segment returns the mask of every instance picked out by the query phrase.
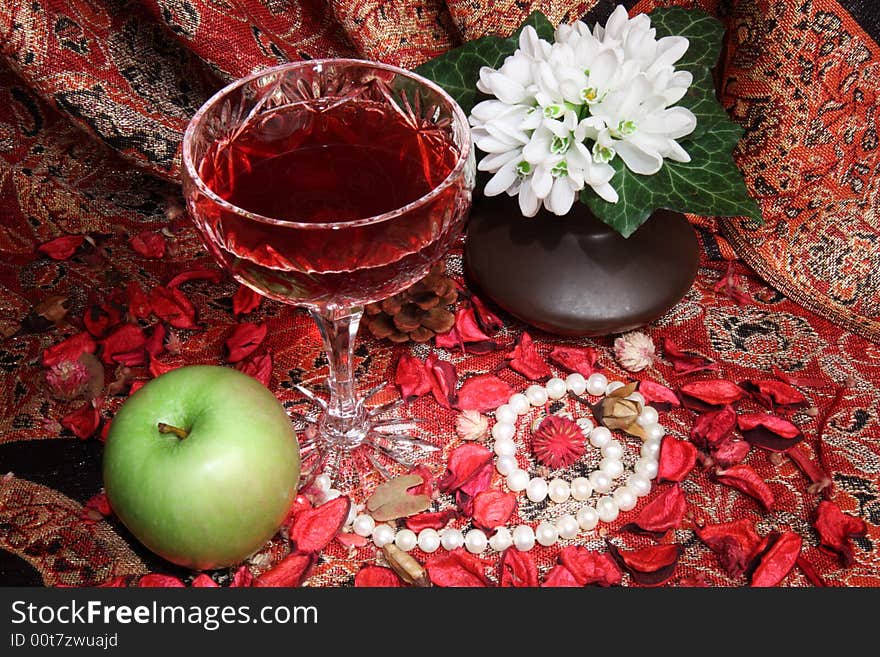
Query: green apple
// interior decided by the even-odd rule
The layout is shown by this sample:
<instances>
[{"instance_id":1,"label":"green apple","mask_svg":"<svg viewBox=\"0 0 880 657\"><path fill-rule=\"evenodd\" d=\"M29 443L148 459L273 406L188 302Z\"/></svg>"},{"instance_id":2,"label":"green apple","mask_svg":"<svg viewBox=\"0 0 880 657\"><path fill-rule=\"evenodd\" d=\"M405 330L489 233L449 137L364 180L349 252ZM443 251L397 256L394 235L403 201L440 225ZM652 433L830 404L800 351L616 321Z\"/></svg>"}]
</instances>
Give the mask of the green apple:
<instances>
[{"instance_id":1,"label":"green apple","mask_svg":"<svg viewBox=\"0 0 880 657\"><path fill-rule=\"evenodd\" d=\"M167 372L146 384L125 402L114 417L105 445L103 471L105 491L116 516L146 547L173 563L200 570L232 565L248 557L276 533L296 495L300 464L298 441L284 408L269 390L252 377L230 368L214 366L187 366Z\"/></svg>"}]
</instances>

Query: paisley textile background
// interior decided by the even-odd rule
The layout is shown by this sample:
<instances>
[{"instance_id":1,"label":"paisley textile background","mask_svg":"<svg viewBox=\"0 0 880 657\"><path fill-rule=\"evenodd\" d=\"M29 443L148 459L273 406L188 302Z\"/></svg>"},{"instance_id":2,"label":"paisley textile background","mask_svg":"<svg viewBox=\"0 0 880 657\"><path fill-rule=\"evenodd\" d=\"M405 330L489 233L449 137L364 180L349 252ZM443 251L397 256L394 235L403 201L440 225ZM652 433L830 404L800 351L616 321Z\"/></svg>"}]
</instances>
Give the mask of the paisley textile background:
<instances>
[{"instance_id":1,"label":"paisley textile background","mask_svg":"<svg viewBox=\"0 0 880 657\"><path fill-rule=\"evenodd\" d=\"M81 505L100 490L100 441L79 441L58 420L76 408L47 394L41 351L78 329L83 313L135 280L147 291L196 264L212 266L181 213L177 181L180 138L190 114L224 82L262 66L303 57L353 55L411 67L466 40L490 33L510 33L531 10L541 9L555 22L581 17L604 20L614 3L604 1L432 0L6 0L0 7L0 387L0 477L0 539L0 583L93 584L152 571L184 574L146 552L113 520L86 524L80 519ZM845 570L819 549L809 519L817 502L802 474L787 460L776 466L755 450L747 461L769 482L780 503L772 513L761 514L751 501L699 473L684 484L689 502L711 522L746 517L759 521L760 532L789 528L805 537L804 553L832 585L880 585L880 557L872 547L880 538L880 243L877 121L880 85L880 20L873 2L708 0L673 4L704 7L729 26L717 77L721 100L747 132L735 155L767 221L760 229L736 219L697 221L705 249L698 282L686 298L647 331L659 342L665 336L718 362L725 377L735 381L767 375L771 366L826 382L805 391L819 416L795 415L813 455L821 452L835 480L834 502L868 522L868 536L856 541L856 564ZM269 337L261 349L273 357L272 388L288 406L299 402L292 385L321 378L325 363L308 317L266 301L249 321L268 321ZM222 362L223 343L236 321L231 312L232 281L185 283L202 329L177 331L181 348L170 364ZM673 581L736 585L689 528L674 533L686 550ZM373 560L370 548L350 549L334 543L323 555L309 585L349 584L362 563ZM366 385L388 379L402 349L362 337L358 367ZM447 452L456 445L452 413L423 398L413 411L430 419L425 431ZM35 246L64 234L87 234L100 247L66 261L48 260ZM735 253L751 267L736 263L754 302L740 306L714 288ZM67 297L69 323L36 327L26 321L35 305L54 295ZM167 251L162 259L145 258L132 250L128 239L142 230L166 228ZM505 347L483 357L441 352L464 376L493 370L504 360ZM673 434L687 436L692 416L679 410L666 418ZM651 376L674 387L685 381L662 361ZM256 572L282 553L284 543L276 540L253 563ZM580 342L601 348L601 362L619 377L607 339ZM108 394L99 410L106 422L126 396ZM500 342L509 347L524 327L507 318ZM563 340L535 332L543 355ZM555 561L556 548L537 552L542 572ZM518 513L535 519L548 511L525 502ZM506 369L501 376L520 389L526 381ZM809 584L797 569L783 583ZM627 3L642 12L665 2ZM631 548L642 544L637 536L621 535ZM461 273L458 255L451 255L449 269ZM133 368L134 379L150 378L145 368ZM121 372L106 368L108 385ZM835 397L835 384L846 382L841 398ZM431 466L442 475L441 455ZM602 548L597 537L586 546Z\"/></svg>"}]
</instances>

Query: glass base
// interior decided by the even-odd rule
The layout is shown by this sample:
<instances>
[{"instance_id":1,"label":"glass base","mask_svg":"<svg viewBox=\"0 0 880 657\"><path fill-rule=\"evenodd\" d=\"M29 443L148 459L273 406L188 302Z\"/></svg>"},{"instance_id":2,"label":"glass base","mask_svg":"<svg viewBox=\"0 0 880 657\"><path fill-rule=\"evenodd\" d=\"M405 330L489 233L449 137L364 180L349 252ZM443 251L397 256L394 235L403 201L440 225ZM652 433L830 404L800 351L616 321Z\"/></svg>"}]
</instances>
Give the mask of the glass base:
<instances>
[{"instance_id":1,"label":"glass base","mask_svg":"<svg viewBox=\"0 0 880 657\"><path fill-rule=\"evenodd\" d=\"M302 386L296 387L308 401L308 409L295 411L291 415L299 437L301 460L300 491L310 487L319 474L328 475L334 487L344 492L366 487L367 480L377 473L383 480L393 477L387 467L395 463L411 469L440 448L417 437L415 433L418 424L424 421L420 418L399 416L395 413L404 402L400 399L368 408L364 403L385 388L384 383L365 393L351 412L343 416L332 413L326 401L312 390Z\"/></svg>"}]
</instances>

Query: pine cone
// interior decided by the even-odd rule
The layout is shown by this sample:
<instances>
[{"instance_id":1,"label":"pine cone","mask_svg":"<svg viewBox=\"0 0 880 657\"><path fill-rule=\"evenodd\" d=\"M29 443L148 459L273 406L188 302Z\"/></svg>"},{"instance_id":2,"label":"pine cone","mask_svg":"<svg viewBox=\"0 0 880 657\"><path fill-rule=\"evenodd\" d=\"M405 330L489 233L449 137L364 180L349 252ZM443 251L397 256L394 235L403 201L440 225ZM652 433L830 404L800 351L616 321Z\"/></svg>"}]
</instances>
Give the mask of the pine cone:
<instances>
[{"instance_id":1,"label":"pine cone","mask_svg":"<svg viewBox=\"0 0 880 657\"><path fill-rule=\"evenodd\" d=\"M454 326L454 315L445 307L457 301L457 291L455 283L445 275L444 264L437 264L425 278L403 291L380 302L367 305L363 321L373 336L380 339L386 338L395 343L401 343L410 340L421 343L426 342L436 335L448 332Z\"/></svg>"}]
</instances>

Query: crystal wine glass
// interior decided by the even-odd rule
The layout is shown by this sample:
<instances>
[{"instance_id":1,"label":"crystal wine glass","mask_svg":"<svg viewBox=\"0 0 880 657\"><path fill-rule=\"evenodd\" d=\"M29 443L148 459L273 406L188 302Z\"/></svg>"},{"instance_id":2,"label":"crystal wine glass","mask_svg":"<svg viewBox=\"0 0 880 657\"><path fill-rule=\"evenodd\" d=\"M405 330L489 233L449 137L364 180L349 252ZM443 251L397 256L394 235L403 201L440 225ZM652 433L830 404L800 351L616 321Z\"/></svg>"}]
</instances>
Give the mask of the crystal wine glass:
<instances>
[{"instance_id":1,"label":"crystal wine glass","mask_svg":"<svg viewBox=\"0 0 880 657\"><path fill-rule=\"evenodd\" d=\"M298 387L321 411L299 435L304 468L301 487L326 468L332 478L344 460L358 451L380 469L379 452L407 466L435 447L411 434L413 418L387 419L389 404L370 409L364 403L377 389L359 396L353 370L354 343L364 305L390 297L425 276L460 234L471 203L476 168L466 116L452 98L437 85L409 71L380 63L348 59L327 59L296 62L266 69L233 82L209 99L190 121L183 140L183 186L189 212L211 254L240 282L270 298L308 309L318 327L329 362L326 400L312 390Z\"/></svg>"}]
</instances>

